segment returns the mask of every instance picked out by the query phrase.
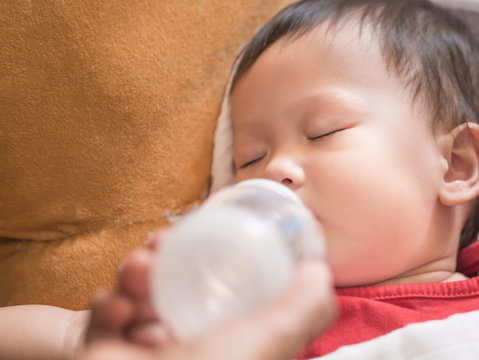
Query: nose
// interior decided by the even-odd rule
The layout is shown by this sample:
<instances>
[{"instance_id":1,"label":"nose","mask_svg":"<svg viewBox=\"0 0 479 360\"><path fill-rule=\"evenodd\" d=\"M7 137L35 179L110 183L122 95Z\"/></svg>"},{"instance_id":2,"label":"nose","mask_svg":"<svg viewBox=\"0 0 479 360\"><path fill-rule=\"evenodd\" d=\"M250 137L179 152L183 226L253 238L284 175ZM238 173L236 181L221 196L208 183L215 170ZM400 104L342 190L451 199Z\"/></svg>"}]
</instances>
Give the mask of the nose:
<instances>
[{"instance_id":1,"label":"nose","mask_svg":"<svg viewBox=\"0 0 479 360\"><path fill-rule=\"evenodd\" d=\"M295 190L303 186L305 179L305 173L303 168L299 162L291 158L279 156L272 159L266 166L264 176L268 179L279 182L289 187L290 189Z\"/></svg>"}]
</instances>

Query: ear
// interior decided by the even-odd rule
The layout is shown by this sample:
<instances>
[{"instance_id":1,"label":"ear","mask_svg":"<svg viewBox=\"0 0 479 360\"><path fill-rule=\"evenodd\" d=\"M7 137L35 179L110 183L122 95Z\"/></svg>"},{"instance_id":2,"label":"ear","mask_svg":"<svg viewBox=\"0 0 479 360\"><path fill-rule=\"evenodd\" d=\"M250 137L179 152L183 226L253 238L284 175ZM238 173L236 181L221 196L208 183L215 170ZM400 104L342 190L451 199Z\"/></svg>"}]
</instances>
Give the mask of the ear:
<instances>
[{"instance_id":1,"label":"ear","mask_svg":"<svg viewBox=\"0 0 479 360\"><path fill-rule=\"evenodd\" d=\"M465 203L479 196L479 125L475 123L466 123L458 126L448 133L444 135L443 150L443 154L448 164L447 169L443 177L442 185L439 192L439 196L441 203L447 206L453 206Z\"/></svg>"}]
</instances>

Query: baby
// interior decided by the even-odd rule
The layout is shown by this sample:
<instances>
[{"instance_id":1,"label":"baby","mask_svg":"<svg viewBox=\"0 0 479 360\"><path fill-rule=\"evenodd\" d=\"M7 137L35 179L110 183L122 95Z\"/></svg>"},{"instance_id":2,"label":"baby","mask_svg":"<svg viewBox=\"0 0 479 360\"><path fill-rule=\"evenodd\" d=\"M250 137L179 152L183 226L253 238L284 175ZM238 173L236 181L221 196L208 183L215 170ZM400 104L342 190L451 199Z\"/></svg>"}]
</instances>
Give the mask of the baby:
<instances>
[{"instance_id":1,"label":"baby","mask_svg":"<svg viewBox=\"0 0 479 360\"><path fill-rule=\"evenodd\" d=\"M340 308L337 321L319 335L300 356L306 358L324 355L342 346L367 341L410 323L445 318L452 314L479 309L479 262L469 261L479 257L478 229L479 159L479 47L463 24L426 0L303 0L288 6L260 30L244 51L232 83L231 98L234 135L234 164L237 181L253 178L268 178L282 183L294 190L315 215L324 232L328 250L327 261L331 270ZM119 297L113 296L95 308L88 337L91 341L129 329L141 319L131 313L115 324L107 315L118 311ZM144 288L140 301L130 295L124 306L150 307ZM131 272L126 282L144 284L148 271ZM333 306L325 306L317 322L332 318ZM94 351L86 354L84 359L96 359Z\"/></svg>"},{"instance_id":2,"label":"baby","mask_svg":"<svg viewBox=\"0 0 479 360\"><path fill-rule=\"evenodd\" d=\"M231 100L234 135L234 163L237 181L253 178L267 178L283 183L295 191L314 214L324 230L328 251L328 258L341 308L339 319L331 329L315 340L302 356L311 357L323 355L343 345L361 342L389 332L408 323L443 318L454 313L479 309L479 277L468 279L468 275L477 275L479 268L463 273L457 270L458 251L475 242L478 233L479 155L479 50L471 35L461 23L427 1L416 0L304 0L288 6L258 32L245 50L232 83ZM472 246L463 257L479 257L479 246Z\"/></svg>"}]
</instances>

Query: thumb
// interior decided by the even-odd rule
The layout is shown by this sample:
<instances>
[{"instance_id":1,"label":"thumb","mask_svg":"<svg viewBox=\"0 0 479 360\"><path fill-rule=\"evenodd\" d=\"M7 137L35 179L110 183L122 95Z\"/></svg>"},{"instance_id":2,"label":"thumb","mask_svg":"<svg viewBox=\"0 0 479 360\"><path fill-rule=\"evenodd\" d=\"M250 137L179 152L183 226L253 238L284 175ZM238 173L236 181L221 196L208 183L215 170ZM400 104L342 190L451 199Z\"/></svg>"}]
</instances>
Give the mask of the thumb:
<instances>
[{"instance_id":1,"label":"thumb","mask_svg":"<svg viewBox=\"0 0 479 360\"><path fill-rule=\"evenodd\" d=\"M300 264L292 284L286 293L277 301L266 308L248 317L221 328L213 335L202 339L213 339L210 341L197 343L201 349L198 353L202 353L207 358L228 358L232 360L267 360L290 359L294 356L314 337L326 329L336 315L336 306L333 295L332 281L328 267L322 261L314 260L308 260ZM232 354L232 346L239 350Z\"/></svg>"},{"instance_id":2,"label":"thumb","mask_svg":"<svg viewBox=\"0 0 479 360\"><path fill-rule=\"evenodd\" d=\"M96 342L79 352L79 356L74 359L77 360L142 360L154 360L159 359L158 353L150 350L149 348L142 347L119 340L101 340Z\"/></svg>"}]
</instances>

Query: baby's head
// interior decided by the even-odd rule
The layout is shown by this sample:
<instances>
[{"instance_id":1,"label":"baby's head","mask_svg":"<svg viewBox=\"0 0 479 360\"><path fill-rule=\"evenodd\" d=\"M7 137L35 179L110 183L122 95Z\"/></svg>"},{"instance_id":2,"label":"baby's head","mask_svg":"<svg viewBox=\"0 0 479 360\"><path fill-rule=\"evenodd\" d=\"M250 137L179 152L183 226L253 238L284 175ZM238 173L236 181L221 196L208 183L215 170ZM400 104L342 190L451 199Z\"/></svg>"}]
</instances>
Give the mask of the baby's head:
<instances>
[{"instance_id":1,"label":"baby's head","mask_svg":"<svg viewBox=\"0 0 479 360\"><path fill-rule=\"evenodd\" d=\"M477 199L479 191L479 96L475 93L479 86L479 48L466 28L447 13L424 0L311 0L297 2L284 9L259 32L246 48L233 81L231 96L234 131L234 156L237 180L259 177L269 178L283 183L294 189L322 224L328 246L328 255L337 286L406 282L444 282L455 270L457 250L473 242L477 237L479 217Z\"/></svg>"}]
</instances>

